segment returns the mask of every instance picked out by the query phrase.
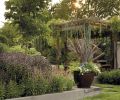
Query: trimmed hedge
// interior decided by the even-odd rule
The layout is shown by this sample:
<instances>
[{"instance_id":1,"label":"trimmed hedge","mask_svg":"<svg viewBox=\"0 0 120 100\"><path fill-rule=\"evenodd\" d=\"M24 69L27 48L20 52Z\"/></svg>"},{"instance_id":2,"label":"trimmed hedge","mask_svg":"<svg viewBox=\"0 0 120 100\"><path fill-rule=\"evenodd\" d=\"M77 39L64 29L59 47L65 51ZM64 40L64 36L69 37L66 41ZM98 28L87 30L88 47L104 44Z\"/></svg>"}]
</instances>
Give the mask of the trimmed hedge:
<instances>
[{"instance_id":1,"label":"trimmed hedge","mask_svg":"<svg viewBox=\"0 0 120 100\"><path fill-rule=\"evenodd\" d=\"M111 71L107 71L102 73L98 76L98 82L102 83L103 84L107 84L120 85L120 70L115 70Z\"/></svg>"}]
</instances>

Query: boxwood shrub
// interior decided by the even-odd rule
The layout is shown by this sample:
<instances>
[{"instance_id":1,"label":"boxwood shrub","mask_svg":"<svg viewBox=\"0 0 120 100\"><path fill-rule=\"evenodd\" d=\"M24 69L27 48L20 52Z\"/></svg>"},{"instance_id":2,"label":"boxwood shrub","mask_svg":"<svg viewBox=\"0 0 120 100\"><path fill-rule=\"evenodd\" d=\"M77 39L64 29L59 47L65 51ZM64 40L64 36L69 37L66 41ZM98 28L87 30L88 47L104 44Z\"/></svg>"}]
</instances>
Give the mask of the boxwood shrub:
<instances>
[{"instance_id":1,"label":"boxwood shrub","mask_svg":"<svg viewBox=\"0 0 120 100\"><path fill-rule=\"evenodd\" d=\"M115 70L111 71L107 71L100 74L97 79L98 79L98 82L105 84L109 84L120 85L120 70Z\"/></svg>"}]
</instances>

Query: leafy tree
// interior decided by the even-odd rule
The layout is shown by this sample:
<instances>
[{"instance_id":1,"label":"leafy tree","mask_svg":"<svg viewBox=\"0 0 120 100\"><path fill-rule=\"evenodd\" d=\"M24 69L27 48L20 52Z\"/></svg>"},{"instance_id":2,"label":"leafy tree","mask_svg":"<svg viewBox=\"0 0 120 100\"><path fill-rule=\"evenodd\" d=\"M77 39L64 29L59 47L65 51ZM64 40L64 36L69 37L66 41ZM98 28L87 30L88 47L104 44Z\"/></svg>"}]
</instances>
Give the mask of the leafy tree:
<instances>
[{"instance_id":1,"label":"leafy tree","mask_svg":"<svg viewBox=\"0 0 120 100\"><path fill-rule=\"evenodd\" d=\"M116 16L115 16L113 17L109 20L109 21L111 25L112 31L116 33L120 32L120 17Z\"/></svg>"},{"instance_id":2,"label":"leafy tree","mask_svg":"<svg viewBox=\"0 0 120 100\"><path fill-rule=\"evenodd\" d=\"M0 41L3 43L5 43L10 46L15 46L13 45L19 44L20 40L22 37L20 34L19 28L17 24L15 25L14 25L10 23L5 23L5 25L1 28L0 37Z\"/></svg>"},{"instance_id":3,"label":"leafy tree","mask_svg":"<svg viewBox=\"0 0 120 100\"><path fill-rule=\"evenodd\" d=\"M54 5L53 6L51 10L52 10L53 17L58 19L58 18L67 20L68 19L70 18L72 13L72 9L71 0L62 0L61 2Z\"/></svg>"},{"instance_id":4,"label":"leafy tree","mask_svg":"<svg viewBox=\"0 0 120 100\"><path fill-rule=\"evenodd\" d=\"M87 10L92 10L92 11L95 17L96 16L102 18L111 17L112 16L119 15L120 7L120 0L86 0L87 4L88 4L88 8L90 8Z\"/></svg>"},{"instance_id":5,"label":"leafy tree","mask_svg":"<svg viewBox=\"0 0 120 100\"><path fill-rule=\"evenodd\" d=\"M19 26L21 30L21 31L25 37L37 35L43 31L43 27L46 20L46 17L45 16L49 16L46 14L45 13L46 13L45 9L48 9L48 5L50 1L51 0L8 0L10 1L6 1L6 10L7 10L5 14L5 18L8 19L10 19L13 23L17 23ZM44 17L44 13L45 15Z\"/></svg>"},{"instance_id":6,"label":"leafy tree","mask_svg":"<svg viewBox=\"0 0 120 100\"><path fill-rule=\"evenodd\" d=\"M83 0L79 0L78 5L79 5L78 8L75 4L76 1L77 3L77 0L62 0L61 2L53 6L53 17L58 18L64 19L79 18L90 17L92 16L102 18L113 17L111 16L119 15L120 13L120 0L98 0L100 1L96 0L84 0L84 3Z\"/></svg>"},{"instance_id":7,"label":"leafy tree","mask_svg":"<svg viewBox=\"0 0 120 100\"><path fill-rule=\"evenodd\" d=\"M0 43L6 43L7 45L8 41L8 38L0 33Z\"/></svg>"}]
</instances>

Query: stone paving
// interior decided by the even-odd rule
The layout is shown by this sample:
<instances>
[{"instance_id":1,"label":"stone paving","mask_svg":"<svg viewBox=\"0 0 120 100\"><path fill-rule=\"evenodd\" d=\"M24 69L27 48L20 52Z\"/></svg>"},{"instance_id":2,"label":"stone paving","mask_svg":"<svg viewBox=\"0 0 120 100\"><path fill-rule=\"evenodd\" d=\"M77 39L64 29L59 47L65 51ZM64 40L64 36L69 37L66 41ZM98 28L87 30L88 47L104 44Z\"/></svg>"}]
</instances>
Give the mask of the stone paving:
<instances>
[{"instance_id":1,"label":"stone paving","mask_svg":"<svg viewBox=\"0 0 120 100\"><path fill-rule=\"evenodd\" d=\"M75 87L74 87L72 91L67 91L60 93L49 94L37 96L33 96L20 98L12 99L6 99L9 100L81 100L85 97L92 96L99 94L101 91L102 90L98 87L93 86L89 89L79 89Z\"/></svg>"}]
</instances>

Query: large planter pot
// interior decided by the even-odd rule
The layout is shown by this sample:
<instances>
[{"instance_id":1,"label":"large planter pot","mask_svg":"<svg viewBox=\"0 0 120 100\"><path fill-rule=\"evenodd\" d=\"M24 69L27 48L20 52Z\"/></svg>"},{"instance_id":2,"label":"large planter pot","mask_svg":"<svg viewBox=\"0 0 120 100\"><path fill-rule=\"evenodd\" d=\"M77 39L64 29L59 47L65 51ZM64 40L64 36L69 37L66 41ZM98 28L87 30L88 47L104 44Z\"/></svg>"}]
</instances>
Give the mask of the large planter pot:
<instances>
[{"instance_id":1,"label":"large planter pot","mask_svg":"<svg viewBox=\"0 0 120 100\"><path fill-rule=\"evenodd\" d=\"M74 80L78 88L90 88L91 85L94 79L95 74L91 72L86 73L85 72L82 76L79 71L74 71Z\"/></svg>"}]
</instances>

